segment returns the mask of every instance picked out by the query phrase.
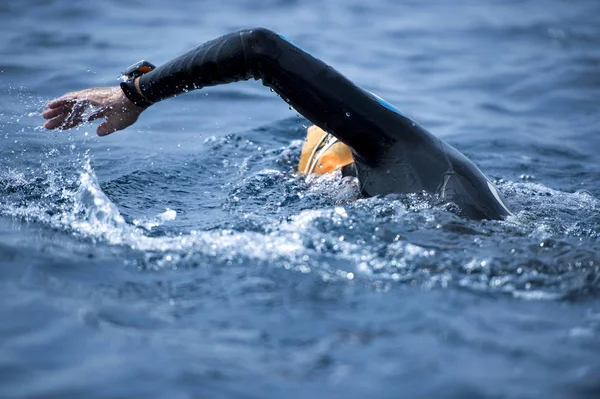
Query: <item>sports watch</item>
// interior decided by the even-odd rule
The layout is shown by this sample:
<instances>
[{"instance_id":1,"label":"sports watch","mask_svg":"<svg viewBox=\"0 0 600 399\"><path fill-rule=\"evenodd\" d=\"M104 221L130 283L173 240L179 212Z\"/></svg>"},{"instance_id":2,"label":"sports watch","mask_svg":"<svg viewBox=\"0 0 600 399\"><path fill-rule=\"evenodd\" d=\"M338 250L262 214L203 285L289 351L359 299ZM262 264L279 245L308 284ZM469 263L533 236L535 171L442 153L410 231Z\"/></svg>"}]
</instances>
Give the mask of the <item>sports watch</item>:
<instances>
[{"instance_id":1,"label":"sports watch","mask_svg":"<svg viewBox=\"0 0 600 399\"><path fill-rule=\"evenodd\" d=\"M131 102L137 106L145 108L153 104L140 93L138 91L135 86L135 79L157 68L151 63L145 60L141 60L127 68L121 75L122 83L121 81L120 86L126 96Z\"/></svg>"}]
</instances>

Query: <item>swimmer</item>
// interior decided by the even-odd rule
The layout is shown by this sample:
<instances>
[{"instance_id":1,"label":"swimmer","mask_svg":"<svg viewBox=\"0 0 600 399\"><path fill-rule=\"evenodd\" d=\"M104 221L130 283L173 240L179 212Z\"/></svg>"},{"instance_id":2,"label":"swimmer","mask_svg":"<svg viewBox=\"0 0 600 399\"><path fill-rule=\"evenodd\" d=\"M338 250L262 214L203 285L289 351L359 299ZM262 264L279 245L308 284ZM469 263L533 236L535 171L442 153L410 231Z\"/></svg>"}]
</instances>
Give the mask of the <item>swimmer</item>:
<instances>
[{"instance_id":1,"label":"swimmer","mask_svg":"<svg viewBox=\"0 0 600 399\"><path fill-rule=\"evenodd\" d=\"M331 67L290 42L284 37L262 27L237 31L212 40L156 68L151 63L141 62L129 68L120 87L94 88L70 93L49 102L42 116L47 120L43 126L48 129L66 129L101 118L105 119L97 128L98 135L104 136L134 124L141 113L157 102L192 90L254 78L271 88L315 126L308 129L308 136L302 151L299 168L300 174L323 173L342 168L342 174L357 176L363 196L374 196L395 193L430 193L441 201L456 204L462 215L472 219L502 219L511 214L498 190L468 158L448 144L434 136L380 97L359 87Z\"/></svg>"}]
</instances>

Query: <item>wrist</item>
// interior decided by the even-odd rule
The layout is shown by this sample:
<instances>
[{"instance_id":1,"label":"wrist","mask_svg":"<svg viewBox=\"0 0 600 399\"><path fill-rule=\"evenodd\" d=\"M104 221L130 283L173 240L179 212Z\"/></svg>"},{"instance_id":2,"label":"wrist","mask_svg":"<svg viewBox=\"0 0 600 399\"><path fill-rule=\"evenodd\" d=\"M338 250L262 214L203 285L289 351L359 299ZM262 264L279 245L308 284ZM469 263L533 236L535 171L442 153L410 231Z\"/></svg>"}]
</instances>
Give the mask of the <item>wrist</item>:
<instances>
[{"instance_id":1,"label":"wrist","mask_svg":"<svg viewBox=\"0 0 600 399\"><path fill-rule=\"evenodd\" d=\"M117 85L116 89L118 90L121 103L124 109L130 110L135 112L140 113L146 109L148 107L145 107L137 105L130 100L123 89Z\"/></svg>"},{"instance_id":2,"label":"wrist","mask_svg":"<svg viewBox=\"0 0 600 399\"><path fill-rule=\"evenodd\" d=\"M139 77L120 83L120 87L126 99L131 103L142 110L143 110L154 104L146 98L141 91L139 87Z\"/></svg>"},{"instance_id":3,"label":"wrist","mask_svg":"<svg viewBox=\"0 0 600 399\"><path fill-rule=\"evenodd\" d=\"M146 61L142 60L126 69L126 71L122 73L121 77L123 81L120 86L124 94L128 99L132 103L138 107L144 109L150 106L153 102L146 96L144 94L140 86L139 78L143 75L150 72L155 69L154 65Z\"/></svg>"}]
</instances>

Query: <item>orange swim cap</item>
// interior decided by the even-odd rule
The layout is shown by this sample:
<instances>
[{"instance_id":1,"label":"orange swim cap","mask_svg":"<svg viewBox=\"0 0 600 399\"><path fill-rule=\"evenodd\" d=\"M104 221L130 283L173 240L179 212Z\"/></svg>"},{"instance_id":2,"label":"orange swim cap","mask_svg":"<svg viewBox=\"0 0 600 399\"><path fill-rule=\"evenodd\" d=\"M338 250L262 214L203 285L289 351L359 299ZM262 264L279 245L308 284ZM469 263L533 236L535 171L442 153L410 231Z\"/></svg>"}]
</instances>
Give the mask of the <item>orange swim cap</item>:
<instances>
[{"instance_id":1,"label":"orange swim cap","mask_svg":"<svg viewBox=\"0 0 600 399\"><path fill-rule=\"evenodd\" d=\"M303 146L298 167L299 174L307 175L313 173L320 175L339 169L354 162L350 148L333 136L316 126L310 126L307 131L307 137Z\"/></svg>"}]
</instances>

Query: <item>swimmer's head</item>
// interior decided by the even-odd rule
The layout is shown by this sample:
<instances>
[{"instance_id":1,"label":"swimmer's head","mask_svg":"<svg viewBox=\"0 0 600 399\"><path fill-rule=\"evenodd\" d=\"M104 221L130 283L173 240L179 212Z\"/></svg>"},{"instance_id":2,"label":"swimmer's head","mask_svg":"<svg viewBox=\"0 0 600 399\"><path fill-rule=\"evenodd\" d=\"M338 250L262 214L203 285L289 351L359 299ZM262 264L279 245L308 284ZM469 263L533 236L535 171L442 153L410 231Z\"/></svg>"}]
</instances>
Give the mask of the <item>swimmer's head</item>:
<instances>
[{"instance_id":1,"label":"swimmer's head","mask_svg":"<svg viewBox=\"0 0 600 399\"><path fill-rule=\"evenodd\" d=\"M307 131L307 136L301 152L298 168L299 173L305 175L313 173L320 175L342 168L354 162L351 151L346 145L316 126L310 126Z\"/></svg>"}]
</instances>

